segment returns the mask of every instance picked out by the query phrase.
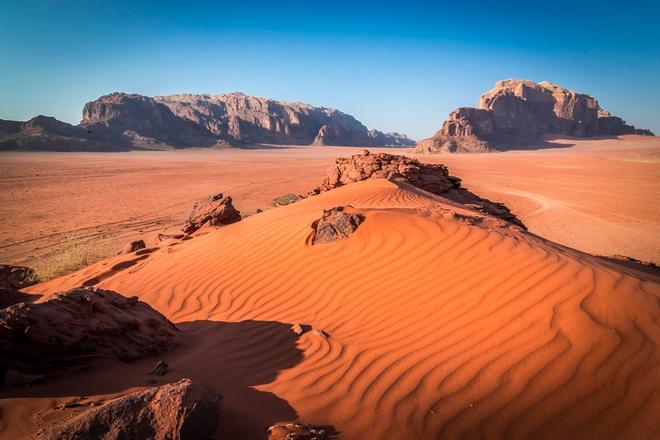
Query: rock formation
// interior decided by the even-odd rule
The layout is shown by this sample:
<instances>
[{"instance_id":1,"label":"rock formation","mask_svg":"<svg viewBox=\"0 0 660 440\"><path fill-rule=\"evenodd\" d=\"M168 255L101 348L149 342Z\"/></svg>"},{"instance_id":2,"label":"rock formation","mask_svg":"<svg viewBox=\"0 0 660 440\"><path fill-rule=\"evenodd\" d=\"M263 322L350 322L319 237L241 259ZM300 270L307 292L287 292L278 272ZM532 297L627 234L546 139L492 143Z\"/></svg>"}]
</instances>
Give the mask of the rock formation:
<instances>
[{"instance_id":1,"label":"rock formation","mask_svg":"<svg viewBox=\"0 0 660 440\"><path fill-rule=\"evenodd\" d=\"M0 384L12 385L10 378L19 375L41 375L46 376L82 366L97 358L110 358L127 361L164 351L175 346L175 326L150 306L134 297L128 298L111 291L92 288L79 288L58 294L44 303L20 303L0 310L0 374Z\"/></svg>"},{"instance_id":2,"label":"rock formation","mask_svg":"<svg viewBox=\"0 0 660 440\"><path fill-rule=\"evenodd\" d=\"M6 265L0 265L0 288L11 289L15 289L17 290L33 284L37 282L37 274L33 269L24 266Z\"/></svg>"},{"instance_id":3,"label":"rock formation","mask_svg":"<svg viewBox=\"0 0 660 440\"><path fill-rule=\"evenodd\" d=\"M207 199L201 200L194 203L192 211L184 227L184 232L187 234L193 233L204 225L217 226L234 223L241 220L240 212L233 206L231 197L218 193Z\"/></svg>"},{"instance_id":4,"label":"rock formation","mask_svg":"<svg viewBox=\"0 0 660 440\"><path fill-rule=\"evenodd\" d=\"M111 132L100 127L92 129L69 124L47 116L39 115L25 122L0 120L0 150L11 150L15 149L65 151L80 151L106 149L120 150L126 149L126 145L114 137Z\"/></svg>"},{"instance_id":5,"label":"rock formation","mask_svg":"<svg viewBox=\"0 0 660 440\"><path fill-rule=\"evenodd\" d=\"M373 154L364 149L362 153L348 158L337 158L335 164L326 169L326 174L320 186L313 189L307 196L310 196L355 182L372 178L384 178L403 181L424 190L447 198L477 210L499 218L518 226L525 228L524 224L502 204L483 199L461 187L460 179L449 175L447 167L441 164L426 164L405 156L383 153Z\"/></svg>"},{"instance_id":6,"label":"rock formation","mask_svg":"<svg viewBox=\"0 0 660 440\"><path fill-rule=\"evenodd\" d=\"M217 428L220 409L220 398L213 394L200 384L189 379L183 379L178 382L131 393L77 415L63 423L38 433L35 438L45 440L73 440L88 439L111 440L121 439L198 440L213 438Z\"/></svg>"},{"instance_id":7,"label":"rock formation","mask_svg":"<svg viewBox=\"0 0 660 440\"><path fill-rule=\"evenodd\" d=\"M324 427L312 425L298 421L278 424L272 426L267 429L268 440L325 440L330 438L328 429Z\"/></svg>"},{"instance_id":8,"label":"rock formation","mask_svg":"<svg viewBox=\"0 0 660 440\"><path fill-rule=\"evenodd\" d=\"M434 136L419 142L416 151L421 153L436 152L479 152L494 151L534 144L538 140L540 135L549 133L577 137L587 137L601 135L639 134L652 135L651 131L638 129L626 124L622 119L613 116L601 109L596 99L588 95L575 92L547 82L536 83L531 81L510 79L498 82L495 87L481 96L477 108L459 108L451 112L448 119Z\"/></svg>"},{"instance_id":9,"label":"rock formation","mask_svg":"<svg viewBox=\"0 0 660 440\"><path fill-rule=\"evenodd\" d=\"M321 244L330 243L334 241L348 238L349 235L353 233L364 220L362 215L355 213L352 207L340 207L324 210L322 217L316 221L312 225L313 232L311 240L312 244Z\"/></svg>"},{"instance_id":10,"label":"rock formation","mask_svg":"<svg viewBox=\"0 0 660 440\"><path fill-rule=\"evenodd\" d=\"M223 146L266 143L271 144L364 146L411 146L416 143L400 133L384 133L377 130L370 130L352 116L337 110L300 103L291 103L233 93L214 95L201 94L197 95L187 94L151 97L135 94L114 93L100 97L84 106L81 125L74 126L49 117L39 116L27 122L0 120L0 149L96 150L159 149Z\"/></svg>"},{"instance_id":11,"label":"rock formation","mask_svg":"<svg viewBox=\"0 0 660 440\"><path fill-rule=\"evenodd\" d=\"M349 158L337 158L334 165L328 168L325 176L320 186L314 189L312 193L318 193L336 188L344 185L373 177L378 178L400 178L416 186L436 194L442 194L452 188L458 188L460 184L460 179L449 175L447 168L441 164L425 164L405 156L382 153L373 154L367 150L363 150L362 154L354 155Z\"/></svg>"},{"instance_id":12,"label":"rock formation","mask_svg":"<svg viewBox=\"0 0 660 440\"><path fill-rule=\"evenodd\" d=\"M204 128L219 137L245 143L289 144L298 145L389 146L414 145L413 141L398 133L386 134L376 130L369 130L354 117L334 109L313 106L302 103L293 103L249 96L239 93L229 93L217 95L193 95L189 94L162 96L154 97L155 101L166 106L175 114Z\"/></svg>"}]
</instances>

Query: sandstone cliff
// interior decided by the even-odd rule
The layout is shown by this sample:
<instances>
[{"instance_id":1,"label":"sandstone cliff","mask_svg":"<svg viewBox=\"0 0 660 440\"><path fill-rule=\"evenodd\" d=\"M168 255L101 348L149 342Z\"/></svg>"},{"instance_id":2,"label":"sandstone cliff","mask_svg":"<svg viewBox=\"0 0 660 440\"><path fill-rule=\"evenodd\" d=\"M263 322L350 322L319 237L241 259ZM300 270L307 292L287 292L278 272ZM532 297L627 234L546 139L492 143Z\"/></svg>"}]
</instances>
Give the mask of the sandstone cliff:
<instances>
[{"instance_id":1,"label":"sandstone cliff","mask_svg":"<svg viewBox=\"0 0 660 440\"><path fill-rule=\"evenodd\" d=\"M300 103L292 103L250 96L238 92L218 95L193 95L189 94L162 96L154 97L155 101L166 106L177 116L200 126L219 137L245 143L287 144L298 145L388 146L395 145L414 145L413 141L402 135L396 134L386 134L376 130L370 130L352 116L337 110Z\"/></svg>"},{"instance_id":2,"label":"sandstone cliff","mask_svg":"<svg viewBox=\"0 0 660 440\"><path fill-rule=\"evenodd\" d=\"M575 92L547 82L536 83L531 81L510 79L498 82L494 88L481 96L477 108L459 108L450 113L449 117L442 127L433 137L420 141L417 145L417 152L479 152L494 151L534 144L540 135L548 133L578 137L586 137L602 135L636 134L653 135L649 130L642 130L626 124L621 118L615 117L601 109L596 99L588 95Z\"/></svg>"},{"instance_id":3,"label":"sandstone cliff","mask_svg":"<svg viewBox=\"0 0 660 440\"><path fill-rule=\"evenodd\" d=\"M337 110L300 103L291 103L233 93L217 95L194 95L188 94L152 97L134 94L112 93L85 104L81 125L74 126L49 117L39 116L26 122L0 120L0 149L96 150L155 149L261 144L364 146L411 146L416 143L400 133L384 133L377 130L370 130L352 116Z\"/></svg>"}]
</instances>

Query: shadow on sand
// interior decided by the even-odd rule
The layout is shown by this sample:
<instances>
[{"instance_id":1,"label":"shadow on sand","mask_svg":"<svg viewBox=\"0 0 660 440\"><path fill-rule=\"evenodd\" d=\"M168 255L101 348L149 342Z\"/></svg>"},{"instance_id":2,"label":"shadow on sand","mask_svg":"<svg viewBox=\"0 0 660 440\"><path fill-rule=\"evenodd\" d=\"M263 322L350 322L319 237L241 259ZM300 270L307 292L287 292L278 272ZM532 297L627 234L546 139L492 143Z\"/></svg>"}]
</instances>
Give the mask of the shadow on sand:
<instances>
[{"instance_id":1,"label":"shadow on sand","mask_svg":"<svg viewBox=\"0 0 660 440\"><path fill-rule=\"evenodd\" d=\"M272 382L282 370L293 367L303 360L302 351L296 346L297 336L291 329L291 324L272 321L217 322L204 320L177 324L180 331L180 345L173 350L155 357L144 358L129 364L113 361L99 361L87 370L70 374L27 387L11 388L0 393L1 400L7 398L63 398L73 396L119 395L128 392L130 388L149 386L146 381L155 378L159 386L185 378L201 382L213 392L223 397L219 427L216 438L262 439L266 437L265 429L277 422L297 420L298 415L288 402L269 392L257 390L253 387ZM148 375L155 363L162 358L169 366L168 372L162 377ZM337 434L333 427L327 427L329 432Z\"/></svg>"}]
</instances>

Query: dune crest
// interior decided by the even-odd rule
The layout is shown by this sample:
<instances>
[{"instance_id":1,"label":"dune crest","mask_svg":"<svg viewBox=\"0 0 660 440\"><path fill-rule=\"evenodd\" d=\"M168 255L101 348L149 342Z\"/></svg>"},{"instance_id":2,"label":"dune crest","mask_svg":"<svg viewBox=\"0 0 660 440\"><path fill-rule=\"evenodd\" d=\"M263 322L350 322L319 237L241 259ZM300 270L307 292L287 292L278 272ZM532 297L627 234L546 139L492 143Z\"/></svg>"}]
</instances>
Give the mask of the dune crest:
<instances>
[{"instance_id":1,"label":"dune crest","mask_svg":"<svg viewBox=\"0 0 660 440\"><path fill-rule=\"evenodd\" d=\"M403 182L369 179L322 193L156 250L128 269L107 274L95 285L137 296L176 323L257 320L291 325L300 323L324 330L330 337L322 338L310 331L297 336L298 358L278 352L266 336L251 328L252 342L233 346L232 359L246 359L271 371L276 365L279 372L253 388L285 400L295 412L294 417L273 402L260 407L258 417L271 421L297 417L310 423L332 426L346 438L453 438L465 435L489 437L545 437L598 438L617 436L644 438L657 436L660 380L659 325L660 286L658 277L637 272L545 240L511 224ZM175 350L172 362L185 377L202 381L224 397L223 406L234 417L244 417L245 398L232 397L221 375L204 373L222 368L226 358L205 354L195 367L189 357L178 358ZM319 246L307 245L311 225L327 208L349 205L366 220L346 239ZM46 294L85 284L129 256L117 256L72 274L26 290ZM196 344L213 344L211 333L199 333Z\"/></svg>"}]
</instances>

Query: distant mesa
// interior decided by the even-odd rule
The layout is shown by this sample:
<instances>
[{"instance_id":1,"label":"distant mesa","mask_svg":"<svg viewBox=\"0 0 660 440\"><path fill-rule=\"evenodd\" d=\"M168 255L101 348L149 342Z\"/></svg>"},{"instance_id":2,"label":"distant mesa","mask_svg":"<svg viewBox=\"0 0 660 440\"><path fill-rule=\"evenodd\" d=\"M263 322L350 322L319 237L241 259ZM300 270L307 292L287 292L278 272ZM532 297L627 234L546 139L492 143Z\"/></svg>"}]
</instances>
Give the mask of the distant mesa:
<instances>
[{"instance_id":1,"label":"distant mesa","mask_svg":"<svg viewBox=\"0 0 660 440\"><path fill-rule=\"evenodd\" d=\"M537 144L541 134L555 134L576 137L586 137L630 134L653 135L652 131L636 128L627 124L621 119L600 108L597 100L589 95L578 93L547 82L536 83L528 80L509 79L497 82L494 88L481 96L477 108L465 107L452 111L440 130L433 137L419 141L415 152L424 153L447 152L485 152L521 148Z\"/></svg>"},{"instance_id":2,"label":"distant mesa","mask_svg":"<svg viewBox=\"0 0 660 440\"><path fill-rule=\"evenodd\" d=\"M237 146L259 144L294 145L379 146L412 146L416 143L404 135L397 133L386 133L369 129L352 116L338 110L301 103L292 103L234 93L214 95L200 94L186 94L151 97L134 94L112 93L85 104L81 124L76 126L59 121L52 117L38 116L26 122L0 120L0 150L20 149L25 150L91 150L112 151L134 149L165 149L199 147Z\"/></svg>"}]
</instances>

